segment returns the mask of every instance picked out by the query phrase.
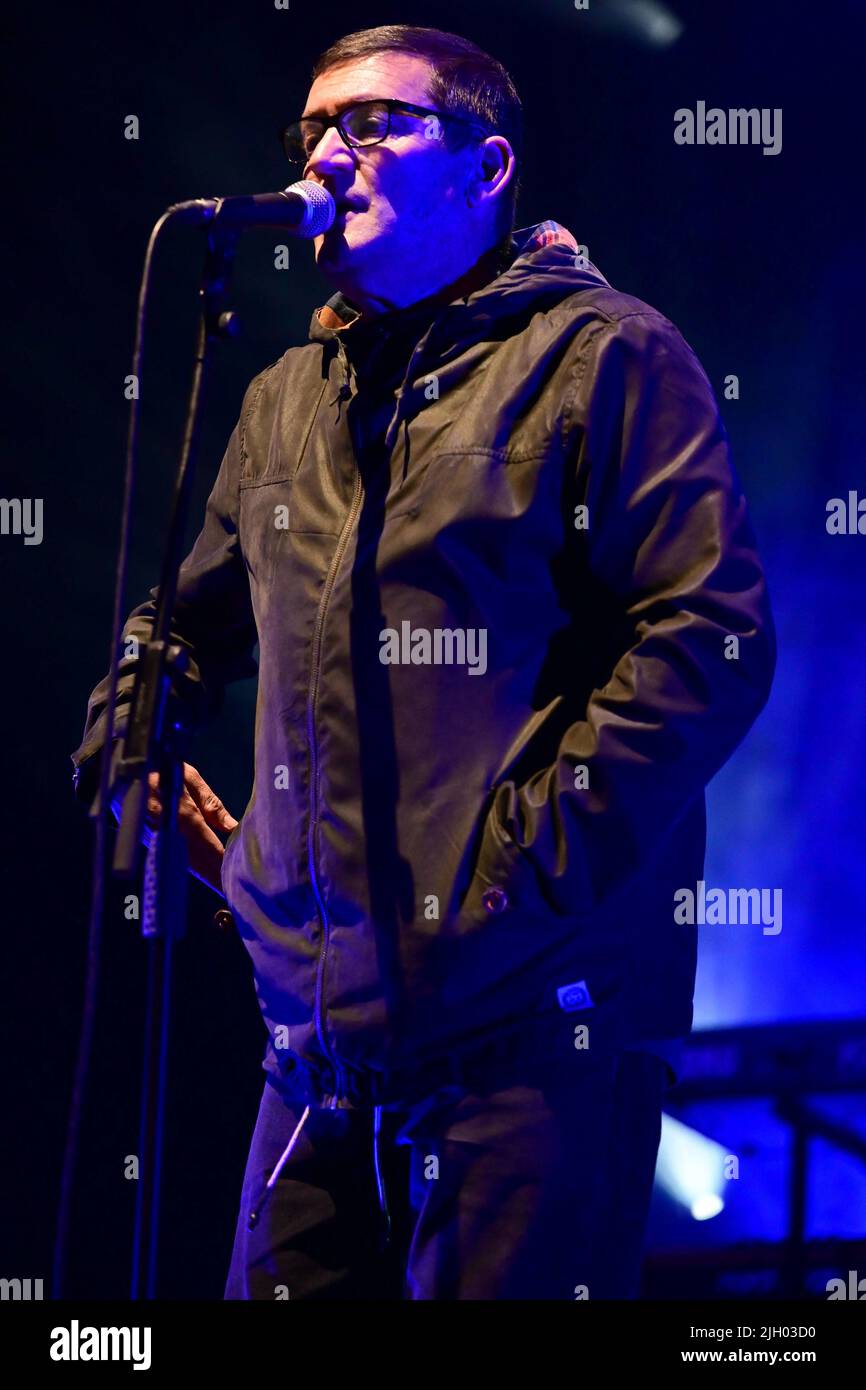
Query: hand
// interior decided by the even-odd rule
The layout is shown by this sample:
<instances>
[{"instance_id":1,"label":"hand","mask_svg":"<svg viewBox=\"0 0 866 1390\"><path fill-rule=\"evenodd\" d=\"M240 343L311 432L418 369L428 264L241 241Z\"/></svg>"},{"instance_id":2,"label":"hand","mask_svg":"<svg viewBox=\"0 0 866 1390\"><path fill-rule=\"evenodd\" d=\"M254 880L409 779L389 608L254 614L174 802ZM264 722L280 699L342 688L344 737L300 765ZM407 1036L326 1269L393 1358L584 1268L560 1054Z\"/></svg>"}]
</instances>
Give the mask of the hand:
<instances>
[{"instance_id":1,"label":"hand","mask_svg":"<svg viewBox=\"0 0 866 1390\"><path fill-rule=\"evenodd\" d=\"M184 784L178 806L178 825L186 843L190 872L222 897L221 870L224 847L216 832L228 833L238 825L238 821L230 814L217 796L191 764L183 763ZM151 772L148 779L149 790L146 814L146 826L151 830L156 828L161 808L158 772Z\"/></svg>"}]
</instances>

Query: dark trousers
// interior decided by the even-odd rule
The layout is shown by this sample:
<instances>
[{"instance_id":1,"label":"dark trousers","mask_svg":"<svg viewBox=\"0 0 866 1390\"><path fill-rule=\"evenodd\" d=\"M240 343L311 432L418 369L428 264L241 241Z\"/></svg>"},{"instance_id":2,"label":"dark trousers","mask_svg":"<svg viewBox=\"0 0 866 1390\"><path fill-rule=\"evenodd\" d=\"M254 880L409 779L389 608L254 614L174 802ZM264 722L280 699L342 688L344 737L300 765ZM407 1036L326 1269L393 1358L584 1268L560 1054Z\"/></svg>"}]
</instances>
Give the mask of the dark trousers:
<instances>
[{"instance_id":1,"label":"dark trousers","mask_svg":"<svg viewBox=\"0 0 866 1390\"><path fill-rule=\"evenodd\" d=\"M634 1298L638 1295L641 1251L660 1136L661 1111L667 1075L663 1062L649 1053L627 1052L600 1058L565 1078L472 1091L454 1086L419 1103L381 1111L376 1179L372 1110L312 1110L255 1230L247 1230L248 1212L294 1131L303 1107L287 1105L270 1083L266 1084L245 1175L237 1231L225 1295L226 1299L295 1299L398 1300ZM382 1210L383 1184L391 1231Z\"/></svg>"}]
</instances>

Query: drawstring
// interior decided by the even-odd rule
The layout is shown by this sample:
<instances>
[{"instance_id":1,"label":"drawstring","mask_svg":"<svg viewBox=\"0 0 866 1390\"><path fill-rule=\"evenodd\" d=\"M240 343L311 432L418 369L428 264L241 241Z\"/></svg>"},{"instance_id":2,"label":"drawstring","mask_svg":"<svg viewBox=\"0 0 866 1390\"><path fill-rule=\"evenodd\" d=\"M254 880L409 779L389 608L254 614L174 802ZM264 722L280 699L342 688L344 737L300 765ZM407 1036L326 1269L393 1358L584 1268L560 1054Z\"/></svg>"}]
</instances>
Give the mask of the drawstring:
<instances>
[{"instance_id":1,"label":"drawstring","mask_svg":"<svg viewBox=\"0 0 866 1390\"><path fill-rule=\"evenodd\" d=\"M411 400L411 385L415 363L423 358L433 329L438 323L440 316L436 316L428 326L412 351L396 396L396 409L385 435L384 446L387 450L392 449L402 422L406 427L405 442L408 447L408 416L406 412L407 403Z\"/></svg>"},{"instance_id":2,"label":"drawstring","mask_svg":"<svg viewBox=\"0 0 866 1390\"><path fill-rule=\"evenodd\" d=\"M384 448L389 451L394 445L401 423L405 423L408 430L408 416L405 412L406 404L410 398L410 390L407 384L407 380L416 354L414 353L396 397L396 408L386 432L384 440Z\"/></svg>"},{"instance_id":3,"label":"drawstring","mask_svg":"<svg viewBox=\"0 0 866 1390\"><path fill-rule=\"evenodd\" d=\"M281 1171L292 1152L310 1112L310 1107L308 1103L301 1117L289 1142L250 1212L248 1220L248 1229L252 1231L256 1226L272 1193L273 1189Z\"/></svg>"},{"instance_id":4,"label":"drawstring","mask_svg":"<svg viewBox=\"0 0 866 1390\"><path fill-rule=\"evenodd\" d=\"M258 1196L250 1211L248 1219L248 1228L251 1232L257 1225L271 1196L282 1169L293 1151L310 1113L310 1106L308 1103L286 1147ZM373 1161L379 1205L384 1224L382 1247L387 1246L390 1240L391 1230L391 1220L385 1184L381 1166L379 1146L381 1133L382 1106L375 1106L373 1112Z\"/></svg>"},{"instance_id":5,"label":"drawstring","mask_svg":"<svg viewBox=\"0 0 866 1390\"><path fill-rule=\"evenodd\" d=\"M379 1149L382 1110L381 1106L375 1106L373 1113L373 1158L379 1203L380 1208L384 1222L384 1235L382 1241L383 1248L389 1243L391 1231L391 1220L388 1206L386 1189L381 1169Z\"/></svg>"}]
</instances>

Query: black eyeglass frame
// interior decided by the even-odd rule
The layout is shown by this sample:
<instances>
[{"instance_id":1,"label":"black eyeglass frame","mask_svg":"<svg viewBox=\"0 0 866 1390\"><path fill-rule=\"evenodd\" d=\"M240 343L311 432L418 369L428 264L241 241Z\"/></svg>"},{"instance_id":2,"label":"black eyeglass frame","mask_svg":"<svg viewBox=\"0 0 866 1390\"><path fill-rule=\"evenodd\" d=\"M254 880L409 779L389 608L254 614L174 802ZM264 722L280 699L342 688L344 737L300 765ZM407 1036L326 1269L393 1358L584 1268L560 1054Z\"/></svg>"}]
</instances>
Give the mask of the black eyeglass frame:
<instances>
[{"instance_id":1,"label":"black eyeglass frame","mask_svg":"<svg viewBox=\"0 0 866 1390\"><path fill-rule=\"evenodd\" d=\"M479 133L486 136L491 133L483 123L475 119L437 110L394 98L383 98L351 103L331 118L313 117L303 117L282 129L279 134L280 142L287 160L295 167L306 167L314 151L330 127L335 126L347 148L368 148L384 142L391 135L391 118L396 111L418 116L435 116L438 120L459 123L475 127ZM368 106L385 106L388 114L387 127L384 134L373 140L361 141L353 140L341 123L348 114ZM321 127L321 132L312 151L302 158L293 155L290 151L289 137L291 132L299 132L303 120L316 121Z\"/></svg>"}]
</instances>

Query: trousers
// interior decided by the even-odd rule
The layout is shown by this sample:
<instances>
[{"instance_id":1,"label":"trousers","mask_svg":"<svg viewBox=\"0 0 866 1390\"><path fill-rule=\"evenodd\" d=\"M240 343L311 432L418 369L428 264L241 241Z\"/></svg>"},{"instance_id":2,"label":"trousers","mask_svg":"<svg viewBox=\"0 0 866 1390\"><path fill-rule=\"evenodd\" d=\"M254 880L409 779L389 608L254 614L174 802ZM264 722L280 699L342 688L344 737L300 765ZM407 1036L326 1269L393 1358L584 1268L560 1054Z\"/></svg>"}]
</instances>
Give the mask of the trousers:
<instances>
[{"instance_id":1,"label":"trousers","mask_svg":"<svg viewBox=\"0 0 866 1390\"><path fill-rule=\"evenodd\" d=\"M244 1177L225 1299L388 1300L534 1300L629 1299L639 1296L641 1256L658 1149L667 1070L660 1058L645 1052L622 1052L596 1058L576 1072L484 1087L447 1086L415 1103L378 1109L312 1109L252 1231L248 1217L302 1116L302 1105L286 1101L270 1081L266 1082Z\"/></svg>"}]
</instances>

